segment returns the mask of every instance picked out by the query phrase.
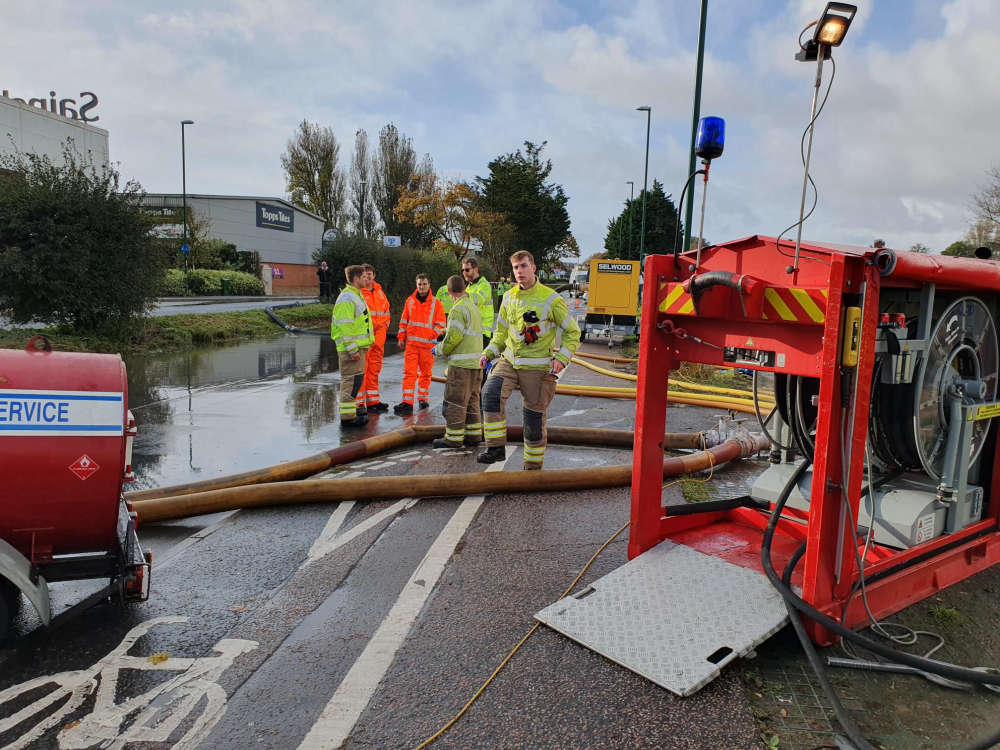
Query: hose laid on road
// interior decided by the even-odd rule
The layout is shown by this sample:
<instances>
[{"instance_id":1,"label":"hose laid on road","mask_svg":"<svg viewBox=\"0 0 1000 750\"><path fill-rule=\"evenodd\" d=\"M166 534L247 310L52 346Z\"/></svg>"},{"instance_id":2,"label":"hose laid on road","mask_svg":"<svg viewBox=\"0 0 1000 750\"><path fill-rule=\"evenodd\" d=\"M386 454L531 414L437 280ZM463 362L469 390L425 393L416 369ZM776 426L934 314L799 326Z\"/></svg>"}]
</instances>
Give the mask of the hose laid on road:
<instances>
[{"instance_id":1,"label":"hose laid on road","mask_svg":"<svg viewBox=\"0 0 1000 750\"><path fill-rule=\"evenodd\" d=\"M285 305L269 306L264 308L265 312L272 321L287 331L300 334L324 336L329 336L329 330L316 330L304 329L288 324L278 317L274 310L301 306L304 303L290 303Z\"/></svg>"},{"instance_id":2,"label":"hose laid on road","mask_svg":"<svg viewBox=\"0 0 1000 750\"><path fill-rule=\"evenodd\" d=\"M155 499L234 487L290 481L312 476L331 467L348 463L414 444L428 442L444 436L445 425L413 425L353 442L307 457L247 472L211 479L126 493L125 498L130 504ZM550 426L546 429L548 442L556 444L585 445L629 449L633 448L634 432L627 430ZM711 442L700 432L685 433L667 433L664 437L664 450L711 447ZM508 426L507 433L509 442L523 442L523 429L519 426Z\"/></svg>"},{"instance_id":3,"label":"hose laid on road","mask_svg":"<svg viewBox=\"0 0 1000 750\"><path fill-rule=\"evenodd\" d=\"M577 351L573 356L603 361L607 361L615 363L638 363L638 358L617 357L606 355L587 353Z\"/></svg>"},{"instance_id":4,"label":"hose laid on road","mask_svg":"<svg viewBox=\"0 0 1000 750\"><path fill-rule=\"evenodd\" d=\"M684 389L735 396L752 399L753 395L751 390L701 384L678 378L669 378L669 384ZM637 375L606 369L578 359L578 352L571 361L595 372L624 380L637 381Z\"/></svg>"},{"instance_id":5,"label":"hose laid on road","mask_svg":"<svg viewBox=\"0 0 1000 750\"><path fill-rule=\"evenodd\" d=\"M444 475L413 475L355 479L282 481L264 485L241 486L183 495L135 501L131 503L141 523L150 523L237 509L293 504L431 497L461 496L518 492L550 491L630 486L632 479L632 464L573 469L505 472L479 472ZM701 471L738 458L746 458L769 448L770 444L762 435L728 440L715 447L683 456L664 458L663 477L675 477Z\"/></svg>"}]
</instances>

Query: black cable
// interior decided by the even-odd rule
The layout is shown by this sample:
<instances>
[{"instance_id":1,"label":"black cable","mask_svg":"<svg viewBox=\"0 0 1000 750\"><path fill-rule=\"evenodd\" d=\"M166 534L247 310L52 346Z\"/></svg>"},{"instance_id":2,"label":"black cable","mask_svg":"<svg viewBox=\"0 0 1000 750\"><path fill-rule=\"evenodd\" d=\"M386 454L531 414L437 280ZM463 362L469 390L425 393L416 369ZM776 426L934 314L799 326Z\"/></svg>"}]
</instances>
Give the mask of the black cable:
<instances>
[{"instance_id":1,"label":"black cable","mask_svg":"<svg viewBox=\"0 0 1000 750\"><path fill-rule=\"evenodd\" d=\"M682 190L677 211L677 220L675 223L675 234L673 246L673 252L675 264L677 263L679 251L680 217L682 212L685 195L694 177L700 174L705 174L705 170L701 169L694 172L690 175Z\"/></svg>"},{"instance_id":2,"label":"black cable","mask_svg":"<svg viewBox=\"0 0 1000 750\"><path fill-rule=\"evenodd\" d=\"M772 445L782 450L787 451L793 450L793 446L786 446L777 441L769 432L766 425L777 411L777 406L773 407L767 418L763 419L760 412L758 396L758 370L754 370L752 377L752 391L754 412L763 433Z\"/></svg>"}]
</instances>

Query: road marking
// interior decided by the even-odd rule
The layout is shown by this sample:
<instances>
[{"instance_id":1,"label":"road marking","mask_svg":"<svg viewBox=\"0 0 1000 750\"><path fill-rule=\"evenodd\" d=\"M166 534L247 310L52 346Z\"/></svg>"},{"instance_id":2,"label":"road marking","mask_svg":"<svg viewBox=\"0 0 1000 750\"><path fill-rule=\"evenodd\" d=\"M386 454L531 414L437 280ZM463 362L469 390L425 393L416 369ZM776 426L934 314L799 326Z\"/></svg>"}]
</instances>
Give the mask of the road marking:
<instances>
[{"instance_id":1,"label":"road marking","mask_svg":"<svg viewBox=\"0 0 1000 750\"><path fill-rule=\"evenodd\" d=\"M348 473L335 475L338 479L350 479L363 477L366 473L363 471L353 471Z\"/></svg>"},{"instance_id":2,"label":"road marking","mask_svg":"<svg viewBox=\"0 0 1000 750\"><path fill-rule=\"evenodd\" d=\"M417 503L417 499L405 498L361 522L340 536L330 537L339 529L339 525L328 534L328 530L333 524L333 515L320 537L314 543L310 549L306 560L299 569L304 568L328 555L334 551L380 523L398 513L408 509ZM341 504L333 514L335 516L341 511L341 507L348 504L353 505L353 501L348 501ZM341 522L348 512L344 510Z\"/></svg>"},{"instance_id":3,"label":"road marking","mask_svg":"<svg viewBox=\"0 0 1000 750\"><path fill-rule=\"evenodd\" d=\"M361 463L357 463L350 465L354 469L361 469L370 470L376 468L382 468L395 465L397 461L387 460L376 460L378 461L373 461Z\"/></svg>"},{"instance_id":4,"label":"road marking","mask_svg":"<svg viewBox=\"0 0 1000 750\"><path fill-rule=\"evenodd\" d=\"M423 455L423 451L415 450L404 453L400 454L395 454L394 456L396 459L413 457Z\"/></svg>"},{"instance_id":5,"label":"road marking","mask_svg":"<svg viewBox=\"0 0 1000 750\"><path fill-rule=\"evenodd\" d=\"M318 719L300 745L299 750L332 750L340 747L345 742L391 664L459 542L485 500L484 494L465 498L432 545L405 585L399 597L341 683ZM490 465L485 471L503 470L507 460ZM513 448L508 447L506 455L510 457Z\"/></svg>"}]
</instances>

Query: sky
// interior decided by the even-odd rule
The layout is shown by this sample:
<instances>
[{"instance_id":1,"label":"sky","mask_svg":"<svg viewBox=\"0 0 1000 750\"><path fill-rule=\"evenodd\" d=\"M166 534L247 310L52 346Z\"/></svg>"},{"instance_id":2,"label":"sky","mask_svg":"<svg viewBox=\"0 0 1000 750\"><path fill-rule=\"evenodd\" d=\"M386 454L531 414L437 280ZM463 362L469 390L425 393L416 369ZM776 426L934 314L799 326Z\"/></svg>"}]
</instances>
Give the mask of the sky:
<instances>
[{"instance_id":1,"label":"sky","mask_svg":"<svg viewBox=\"0 0 1000 750\"><path fill-rule=\"evenodd\" d=\"M287 196L279 157L302 119L331 127L342 144L341 163L348 165L356 130L364 128L372 141L388 121L412 138L417 154L430 153L439 176L454 180L486 175L488 161L529 141L548 144L544 152L567 195L571 225L584 257L602 251L608 220L622 211L630 179L642 187L647 115L635 107L650 105L649 185L657 178L676 202L687 175L699 21L697 0L564 1L536 0L429 1L363 0L257 0L33 2L0 0L4 24L0 87L19 97L74 97L87 90L99 96L96 125L109 131L111 161L150 192L181 192L180 119L195 120L186 130L187 189L190 193ZM1000 165L998 66L1000 19L994 0L862 0L846 39L834 52L836 71L826 106L816 123L810 172L819 189L818 206L803 229L803 239L865 246L882 237L889 247L907 249L918 242L938 252L963 237L973 219L972 196L987 184L989 167ZM756 234L775 236L797 220L802 182L799 143L808 121L817 65L794 61L799 32L822 13L824 0L709 0L701 113L726 119L726 152L712 164L703 235L714 243ZM826 63L823 72L824 92L834 69Z\"/></svg>"}]
</instances>

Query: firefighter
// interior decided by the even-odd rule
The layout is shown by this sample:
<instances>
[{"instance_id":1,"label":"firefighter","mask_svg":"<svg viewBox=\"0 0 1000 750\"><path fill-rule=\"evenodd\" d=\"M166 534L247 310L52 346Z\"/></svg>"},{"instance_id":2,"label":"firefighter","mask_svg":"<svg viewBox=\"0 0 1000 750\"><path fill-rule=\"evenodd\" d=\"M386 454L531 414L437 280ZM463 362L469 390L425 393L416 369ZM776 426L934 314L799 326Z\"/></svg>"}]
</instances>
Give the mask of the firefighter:
<instances>
[{"instance_id":1,"label":"firefighter","mask_svg":"<svg viewBox=\"0 0 1000 750\"><path fill-rule=\"evenodd\" d=\"M462 272L466 285L466 291L479 309L482 321L483 348L487 347L492 337L494 321L494 311L492 295L492 286L486 278L480 275L477 259L471 257L464 260L462 264Z\"/></svg>"},{"instance_id":2,"label":"firefighter","mask_svg":"<svg viewBox=\"0 0 1000 750\"><path fill-rule=\"evenodd\" d=\"M376 270L369 264L363 264L365 285L360 289L371 315L374 342L368 353L363 386L358 395L359 406L365 406L368 412L387 412L390 406L380 400L379 380L384 354L384 348L390 321L390 304L380 284L376 280Z\"/></svg>"},{"instance_id":3,"label":"firefighter","mask_svg":"<svg viewBox=\"0 0 1000 750\"><path fill-rule=\"evenodd\" d=\"M510 257L516 285L505 293L501 303L491 344L482 353L480 363L483 367L496 358L483 390L483 420L487 449L476 458L481 463L491 463L505 459L506 429L505 404L513 389L519 385L523 400L524 469L542 469L546 443L546 410L554 395L558 375L568 364L580 341L580 329L568 310L565 300L553 290L537 281L534 258L528 251L519 251Z\"/></svg>"},{"instance_id":4,"label":"firefighter","mask_svg":"<svg viewBox=\"0 0 1000 750\"><path fill-rule=\"evenodd\" d=\"M444 398L444 414L446 421L445 438L433 440L433 448L458 448L478 445L482 438L482 427L480 414L480 389L481 385L480 362L482 347L482 335L481 316L477 305L467 292L467 288L462 277L453 274L446 283L449 294L454 304L449 315L445 338L435 347L434 355L447 357L448 367Z\"/></svg>"},{"instance_id":5,"label":"firefighter","mask_svg":"<svg viewBox=\"0 0 1000 750\"><path fill-rule=\"evenodd\" d=\"M448 285L447 282L441 285L437 291L435 296L442 306L446 317L450 312L454 303L448 292Z\"/></svg>"},{"instance_id":6,"label":"firefighter","mask_svg":"<svg viewBox=\"0 0 1000 750\"><path fill-rule=\"evenodd\" d=\"M373 342L372 325L368 308L360 291L364 283L364 269L359 264L345 267L345 276L348 283L335 301L331 323L331 337L336 343L341 378L339 407L342 426L362 426L368 422L366 412L358 409L355 398L363 385L366 355Z\"/></svg>"},{"instance_id":7,"label":"firefighter","mask_svg":"<svg viewBox=\"0 0 1000 750\"><path fill-rule=\"evenodd\" d=\"M416 290L405 302L397 333L399 347L405 351L402 392L402 402L394 407L394 413L404 415L413 414L415 395L421 409L429 407L429 392L433 363L432 351L439 337L445 331L446 319L443 307L436 297L432 295L429 279L425 274L417 274L416 279Z\"/></svg>"}]
</instances>

